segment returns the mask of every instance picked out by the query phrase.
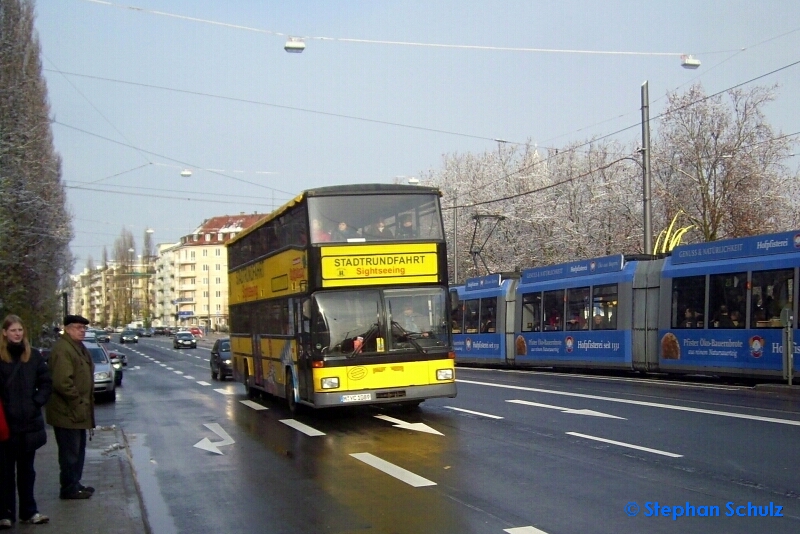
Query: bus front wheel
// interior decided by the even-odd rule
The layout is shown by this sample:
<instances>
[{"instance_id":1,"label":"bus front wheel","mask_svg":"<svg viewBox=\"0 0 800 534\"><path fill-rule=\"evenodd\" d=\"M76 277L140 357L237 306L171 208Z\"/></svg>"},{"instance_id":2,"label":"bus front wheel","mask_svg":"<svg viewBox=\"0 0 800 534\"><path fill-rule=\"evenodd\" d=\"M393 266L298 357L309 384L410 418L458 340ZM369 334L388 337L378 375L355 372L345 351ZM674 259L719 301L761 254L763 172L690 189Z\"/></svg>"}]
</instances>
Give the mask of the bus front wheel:
<instances>
[{"instance_id":1,"label":"bus front wheel","mask_svg":"<svg viewBox=\"0 0 800 534\"><path fill-rule=\"evenodd\" d=\"M288 408L291 413L295 413L297 410L297 404L295 398L294 392L293 375L291 371L287 369L286 373L285 388L285 394Z\"/></svg>"}]
</instances>

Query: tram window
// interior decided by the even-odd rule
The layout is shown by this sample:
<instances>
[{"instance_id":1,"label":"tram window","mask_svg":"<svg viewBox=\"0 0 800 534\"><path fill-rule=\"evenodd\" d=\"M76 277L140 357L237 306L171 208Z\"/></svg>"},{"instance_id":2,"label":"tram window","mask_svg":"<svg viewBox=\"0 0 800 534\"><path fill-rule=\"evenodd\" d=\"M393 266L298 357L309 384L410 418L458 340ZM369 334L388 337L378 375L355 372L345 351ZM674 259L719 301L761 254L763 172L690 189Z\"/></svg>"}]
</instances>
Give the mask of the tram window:
<instances>
[{"instance_id":1,"label":"tram window","mask_svg":"<svg viewBox=\"0 0 800 534\"><path fill-rule=\"evenodd\" d=\"M543 307L544 331L559 331L563 330L563 326L564 300L565 290L548 291L543 293Z\"/></svg>"},{"instance_id":2,"label":"tram window","mask_svg":"<svg viewBox=\"0 0 800 534\"><path fill-rule=\"evenodd\" d=\"M745 271L741 273L728 273L709 276L709 328L745 328L744 315L746 307L746 287L747 275Z\"/></svg>"},{"instance_id":3,"label":"tram window","mask_svg":"<svg viewBox=\"0 0 800 534\"><path fill-rule=\"evenodd\" d=\"M451 310L452 329L452 333L461 333L463 330L463 310L464 304L462 300L453 299L452 301L454 304Z\"/></svg>"},{"instance_id":4,"label":"tram window","mask_svg":"<svg viewBox=\"0 0 800 534\"><path fill-rule=\"evenodd\" d=\"M760 271L753 271L751 285L752 289L750 328L780 328L780 314L782 309L787 306L791 306L792 296L794 292L794 282L793 269L781 269L783 270Z\"/></svg>"},{"instance_id":5,"label":"tram window","mask_svg":"<svg viewBox=\"0 0 800 534\"><path fill-rule=\"evenodd\" d=\"M566 324L567 330L584 330L588 329L588 323L587 319L589 311L588 307L590 294L589 287L584 287L580 288L572 288L567 290L567 309Z\"/></svg>"},{"instance_id":6,"label":"tram window","mask_svg":"<svg viewBox=\"0 0 800 534\"><path fill-rule=\"evenodd\" d=\"M594 286L593 290L592 305L592 330L616 330L617 326L618 288L618 284L610 284L608 285Z\"/></svg>"},{"instance_id":7,"label":"tram window","mask_svg":"<svg viewBox=\"0 0 800 534\"><path fill-rule=\"evenodd\" d=\"M705 276L687 277L674 278L672 284L671 328L703 328L705 324L704 318L705 302L705 287L706 281Z\"/></svg>"},{"instance_id":8,"label":"tram window","mask_svg":"<svg viewBox=\"0 0 800 534\"><path fill-rule=\"evenodd\" d=\"M470 300L464 301L464 325L466 333L479 333L480 317L479 313L480 311L480 303L479 299Z\"/></svg>"},{"instance_id":9,"label":"tram window","mask_svg":"<svg viewBox=\"0 0 800 534\"><path fill-rule=\"evenodd\" d=\"M497 302L497 297L481 298L480 314L481 318L480 327L480 333L494 333L496 330L496 324L497 320L496 316Z\"/></svg>"},{"instance_id":10,"label":"tram window","mask_svg":"<svg viewBox=\"0 0 800 534\"><path fill-rule=\"evenodd\" d=\"M541 331L541 293L537 292L538 293L531 293L523 294L522 299L522 332Z\"/></svg>"}]
</instances>

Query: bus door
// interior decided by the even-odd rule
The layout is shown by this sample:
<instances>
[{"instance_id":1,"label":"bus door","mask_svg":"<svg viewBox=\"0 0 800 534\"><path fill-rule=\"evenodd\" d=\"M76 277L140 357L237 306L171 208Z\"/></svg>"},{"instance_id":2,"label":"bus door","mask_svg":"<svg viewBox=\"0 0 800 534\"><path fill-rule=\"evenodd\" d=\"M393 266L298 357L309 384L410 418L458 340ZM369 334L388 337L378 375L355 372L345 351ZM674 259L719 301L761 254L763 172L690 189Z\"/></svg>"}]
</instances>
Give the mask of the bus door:
<instances>
[{"instance_id":1,"label":"bus door","mask_svg":"<svg viewBox=\"0 0 800 534\"><path fill-rule=\"evenodd\" d=\"M263 370L261 349L260 334L254 334L252 337L252 345L253 363L254 367L253 372L254 373L253 380L254 385L264 388Z\"/></svg>"},{"instance_id":2,"label":"bus door","mask_svg":"<svg viewBox=\"0 0 800 534\"><path fill-rule=\"evenodd\" d=\"M299 376L297 378L299 395L301 399L312 401L314 392L313 381L313 373L311 339L311 299L299 299L294 301L295 305L294 310L297 353L297 371Z\"/></svg>"}]
</instances>

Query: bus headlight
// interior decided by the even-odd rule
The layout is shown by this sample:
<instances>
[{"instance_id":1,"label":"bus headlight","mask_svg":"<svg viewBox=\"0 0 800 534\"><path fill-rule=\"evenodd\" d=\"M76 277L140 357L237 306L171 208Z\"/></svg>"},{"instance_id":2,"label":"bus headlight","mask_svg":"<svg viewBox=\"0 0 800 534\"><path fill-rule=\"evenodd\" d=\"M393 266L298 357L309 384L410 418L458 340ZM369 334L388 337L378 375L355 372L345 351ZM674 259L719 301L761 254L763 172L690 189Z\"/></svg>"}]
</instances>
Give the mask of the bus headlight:
<instances>
[{"instance_id":1,"label":"bus headlight","mask_svg":"<svg viewBox=\"0 0 800 534\"><path fill-rule=\"evenodd\" d=\"M438 369L436 372L436 378L441 381L448 380L453 380L454 376L454 372L453 369Z\"/></svg>"},{"instance_id":2,"label":"bus headlight","mask_svg":"<svg viewBox=\"0 0 800 534\"><path fill-rule=\"evenodd\" d=\"M321 379L321 385L322 389L334 389L339 388L339 377L327 377Z\"/></svg>"}]
</instances>

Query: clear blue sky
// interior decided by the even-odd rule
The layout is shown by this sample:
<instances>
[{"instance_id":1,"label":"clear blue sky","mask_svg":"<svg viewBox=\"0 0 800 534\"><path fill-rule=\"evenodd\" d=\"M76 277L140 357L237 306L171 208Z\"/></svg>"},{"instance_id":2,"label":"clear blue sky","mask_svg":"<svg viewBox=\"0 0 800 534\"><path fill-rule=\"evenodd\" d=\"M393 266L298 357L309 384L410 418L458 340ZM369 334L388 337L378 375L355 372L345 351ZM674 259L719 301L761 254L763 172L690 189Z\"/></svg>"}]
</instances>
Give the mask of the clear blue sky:
<instances>
[{"instance_id":1,"label":"clear blue sky","mask_svg":"<svg viewBox=\"0 0 800 534\"><path fill-rule=\"evenodd\" d=\"M443 154L491 151L497 139L554 147L613 132L640 121L640 83L649 80L652 116L664 109L664 94L701 81L708 94L720 91L800 60L800 1L633 1L409 0L405 1L139 0L96 2L88 0L38 0L36 25L41 42L57 151L63 159L63 175L74 220L76 271L82 270L89 255L99 262L104 244L110 251L123 226L131 230L140 248L145 228L153 228L155 243L174 241L211 216L270 210L305 188L344 183L390 182L397 176L411 176L440 167ZM800 132L800 64L761 79L758 84L780 84L778 100L767 108L769 122L784 133ZM285 35L308 36L303 54L284 52ZM703 62L698 70L681 69L680 53L692 54ZM639 126L616 136L625 143L634 143L641 137ZM519 51L500 48L570 49L581 53ZM183 167L193 170L190 179L179 176ZM588 51L613 51L617 54L593 54Z\"/></svg>"}]
</instances>

